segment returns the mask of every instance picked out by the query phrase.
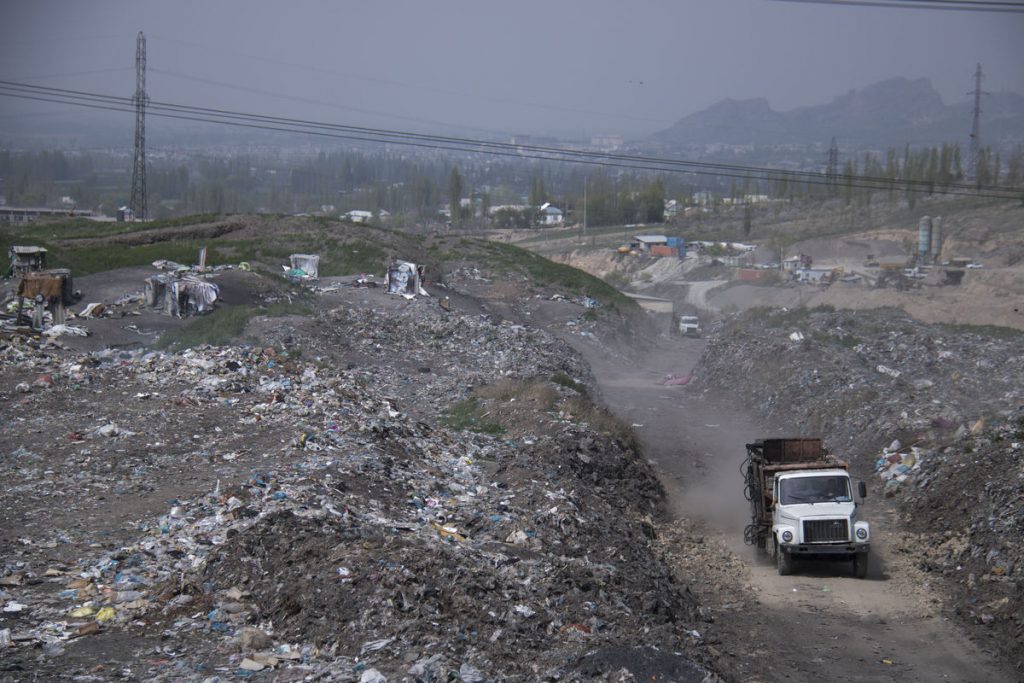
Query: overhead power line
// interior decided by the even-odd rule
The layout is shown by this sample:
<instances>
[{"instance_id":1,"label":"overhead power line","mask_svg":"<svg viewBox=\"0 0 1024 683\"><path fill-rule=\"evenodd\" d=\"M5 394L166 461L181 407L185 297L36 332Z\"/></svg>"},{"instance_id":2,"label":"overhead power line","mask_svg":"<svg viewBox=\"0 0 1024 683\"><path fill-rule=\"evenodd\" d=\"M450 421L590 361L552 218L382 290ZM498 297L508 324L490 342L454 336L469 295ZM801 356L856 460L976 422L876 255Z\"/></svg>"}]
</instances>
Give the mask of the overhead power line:
<instances>
[{"instance_id":1,"label":"overhead power line","mask_svg":"<svg viewBox=\"0 0 1024 683\"><path fill-rule=\"evenodd\" d=\"M327 108L360 113L423 125L438 126L455 129L471 130L488 135L506 134L496 130L456 124L429 119L420 118L341 104L334 102L304 97L300 97L280 92L275 92L267 90L190 75L153 67L149 67L149 72L156 73L188 81L255 94L262 96L309 104Z\"/></svg>"},{"instance_id":2,"label":"overhead power line","mask_svg":"<svg viewBox=\"0 0 1024 683\"><path fill-rule=\"evenodd\" d=\"M18 81L48 80L47 79L76 77L109 73L120 72L133 71L135 67L115 67L113 68L99 69L71 72L44 74L40 74L28 76L20 76Z\"/></svg>"},{"instance_id":3,"label":"overhead power line","mask_svg":"<svg viewBox=\"0 0 1024 683\"><path fill-rule=\"evenodd\" d=\"M900 9L959 11L1017 13L1024 13L1024 2L1009 1L955 0L894 0L890 1L882 0L774 0L778 2L785 2L820 5L833 5L862 6L879 8Z\"/></svg>"},{"instance_id":4,"label":"overhead power line","mask_svg":"<svg viewBox=\"0 0 1024 683\"><path fill-rule=\"evenodd\" d=\"M711 162L703 162L638 155L608 153L537 145L523 145L460 137L434 135L395 130L355 126L154 101L147 101L146 112L151 116L323 137L497 156L584 164L636 170L771 181L782 179L816 185L827 185L826 175L820 173ZM910 192L1008 199L1020 198L1020 191L996 185L979 186L963 183L938 184L930 181L900 180L890 178L838 175L835 179L837 186L873 190L903 189ZM0 80L0 96L58 103L119 112L135 111L134 98L32 85Z\"/></svg>"},{"instance_id":5,"label":"overhead power line","mask_svg":"<svg viewBox=\"0 0 1024 683\"><path fill-rule=\"evenodd\" d=\"M568 106L552 102L519 100L505 97L492 96L477 92L466 92L408 81L403 81L341 71L321 65L299 63L272 59L263 54L248 54L195 42L163 36L152 36L158 39L220 53L242 59L247 62L258 61L273 65L299 70L304 73L315 72L331 76L357 80L369 83L408 90L416 90L449 97L456 97L474 100L553 111L557 111L626 120L663 124L672 122L667 120L630 114L606 112Z\"/></svg>"}]
</instances>

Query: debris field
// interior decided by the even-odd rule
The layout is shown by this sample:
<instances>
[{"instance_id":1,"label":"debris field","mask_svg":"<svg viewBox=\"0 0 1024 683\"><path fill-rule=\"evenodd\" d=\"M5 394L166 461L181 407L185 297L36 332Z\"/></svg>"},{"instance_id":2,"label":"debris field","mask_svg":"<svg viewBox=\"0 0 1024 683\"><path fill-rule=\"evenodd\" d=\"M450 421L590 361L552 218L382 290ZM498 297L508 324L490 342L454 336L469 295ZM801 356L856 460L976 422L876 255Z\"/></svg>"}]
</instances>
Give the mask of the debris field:
<instances>
[{"instance_id":1,"label":"debris field","mask_svg":"<svg viewBox=\"0 0 1024 683\"><path fill-rule=\"evenodd\" d=\"M436 298L397 299L380 290L345 286L323 295L313 316L255 317L240 344L172 351L138 347L77 353L57 341L11 333L0 340L0 391L5 406L0 427L0 545L0 680L237 680L438 681L535 680L711 680L697 602L658 550L654 521L664 516L662 487L625 434L591 419L588 371L573 350L547 332L439 304Z\"/></svg>"}]
</instances>

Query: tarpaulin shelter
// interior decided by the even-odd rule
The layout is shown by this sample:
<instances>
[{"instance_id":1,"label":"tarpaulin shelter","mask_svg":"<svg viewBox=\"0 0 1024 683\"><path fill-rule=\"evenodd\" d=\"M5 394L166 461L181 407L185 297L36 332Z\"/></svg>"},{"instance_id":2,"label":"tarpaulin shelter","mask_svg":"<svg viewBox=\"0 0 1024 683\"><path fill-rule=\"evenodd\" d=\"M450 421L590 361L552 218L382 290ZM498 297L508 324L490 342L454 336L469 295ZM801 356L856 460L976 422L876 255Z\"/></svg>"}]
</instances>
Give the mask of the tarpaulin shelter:
<instances>
[{"instance_id":1,"label":"tarpaulin shelter","mask_svg":"<svg viewBox=\"0 0 1024 683\"><path fill-rule=\"evenodd\" d=\"M303 254L292 254L290 257L290 267L284 267L287 279L294 282L306 282L318 280L319 274L319 255Z\"/></svg>"},{"instance_id":2,"label":"tarpaulin shelter","mask_svg":"<svg viewBox=\"0 0 1024 683\"><path fill-rule=\"evenodd\" d=\"M37 329L42 329L44 310L49 307L55 324L62 324L65 319L65 306L77 302L82 296L74 290L70 269L52 269L44 271L24 272L18 287L18 310L16 319L20 319L26 300L33 302L34 308L32 326Z\"/></svg>"},{"instance_id":3,"label":"tarpaulin shelter","mask_svg":"<svg viewBox=\"0 0 1024 683\"><path fill-rule=\"evenodd\" d=\"M422 286L423 280L423 267L410 262L402 261L395 261L388 269L385 282L387 293L397 294L410 299L418 295L427 296L428 294Z\"/></svg>"},{"instance_id":4,"label":"tarpaulin shelter","mask_svg":"<svg viewBox=\"0 0 1024 683\"><path fill-rule=\"evenodd\" d=\"M213 309L219 294L218 286L203 279L192 277L178 278L169 274L159 274L145 279L145 301L147 306L164 310L170 316L185 317L205 313Z\"/></svg>"}]
</instances>

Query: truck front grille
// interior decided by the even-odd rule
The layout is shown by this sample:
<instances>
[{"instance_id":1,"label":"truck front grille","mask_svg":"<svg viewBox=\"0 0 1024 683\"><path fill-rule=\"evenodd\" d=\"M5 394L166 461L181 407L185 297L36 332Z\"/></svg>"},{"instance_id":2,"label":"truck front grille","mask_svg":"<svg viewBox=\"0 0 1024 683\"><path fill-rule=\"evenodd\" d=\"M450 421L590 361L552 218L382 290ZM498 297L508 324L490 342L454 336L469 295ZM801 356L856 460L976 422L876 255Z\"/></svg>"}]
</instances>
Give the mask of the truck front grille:
<instances>
[{"instance_id":1,"label":"truck front grille","mask_svg":"<svg viewBox=\"0 0 1024 683\"><path fill-rule=\"evenodd\" d=\"M825 520L804 520L803 525L803 543L814 543L845 542L850 540L847 519L827 519Z\"/></svg>"}]
</instances>

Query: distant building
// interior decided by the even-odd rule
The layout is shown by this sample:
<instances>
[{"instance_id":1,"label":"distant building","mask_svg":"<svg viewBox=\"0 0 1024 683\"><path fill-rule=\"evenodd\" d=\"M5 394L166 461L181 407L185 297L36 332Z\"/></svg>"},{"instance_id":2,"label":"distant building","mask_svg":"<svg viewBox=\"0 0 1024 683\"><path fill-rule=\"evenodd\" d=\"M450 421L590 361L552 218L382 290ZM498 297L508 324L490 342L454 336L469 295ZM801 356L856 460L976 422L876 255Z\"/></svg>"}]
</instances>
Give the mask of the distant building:
<instances>
[{"instance_id":1,"label":"distant building","mask_svg":"<svg viewBox=\"0 0 1024 683\"><path fill-rule=\"evenodd\" d=\"M672 199L664 201L664 218L668 220L675 217L679 214L681 207L678 200Z\"/></svg>"},{"instance_id":2,"label":"distant building","mask_svg":"<svg viewBox=\"0 0 1024 683\"><path fill-rule=\"evenodd\" d=\"M556 225L560 225L564 223L564 215L562 210L548 204L543 204L539 211L539 222L543 225L549 226Z\"/></svg>"},{"instance_id":3,"label":"distant building","mask_svg":"<svg viewBox=\"0 0 1024 683\"><path fill-rule=\"evenodd\" d=\"M799 256L793 256L785 258L782 262L782 266L783 270L789 272L793 272L797 270L801 267L801 260Z\"/></svg>"},{"instance_id":4,"label":"distant building","mask_svg":"<svg viewBox=\"0 0 1024 683\"><path fill-rule=\"evenodd\" d=\"M712 193L707 191L699 191L694 193L692 197L694 204L701 207L705 207L712 204L714 199Z\"/></svg>"},{"instance_id":5,"label":"distant building","mask_svg":"<svg viewBox=\"0 0 1024 683\"><path fill-rule=\"evenodd\" d=\"M32 222L41 217L85 217L92 216L92 211L88 210L66 209L54 209L42 207L20 207L0 205L0 222L19 223L25 223Z\"/></svg>"},{"instance_id":6,"label":"distant building","mask_svg":"<svg viewBox=\"0 0 1024 683\"><path fill-rule=\"evenodd\" d=\"M794 279L799 282L808 283L829 283L833 280L834 272L832 268L807 268L805 269L798 269L794 271Z\"/></svg>"},{"instance_id":7,"label":"distant building","mask_svg":"<svg viewBox=\"0 0 1024 683\"><path fill-rule=\"evenodd\" d=\"M663 235L638 235L634 237L634 241L639 245L641 251L650 252L652 247L661 246L668 246L669 237Z\"/></svg>"},{"instance_id":8,"label":"distant building","mask_svg":"<svg viewBox=\"0 0 1024 683\"><path fill-rule=\"evenodd\" d=\"M361 210L352 210L340 216L343 218L355 223L367 223L373 218L373 214L371 211Z\"/></svg>"},{"instance_id":9,"label":"distant building","mask_svg":"<svg viewBox=\"0 0 1024 683\"><path fill-rule=\"evenodd\" d=\"M726 205L745 205L761 203L771 201L771 199L768 195L760 194L747 194L739 198L723 198L722 202Z\"/></svg>"}]
</instances>

